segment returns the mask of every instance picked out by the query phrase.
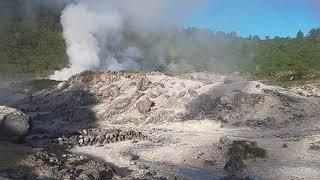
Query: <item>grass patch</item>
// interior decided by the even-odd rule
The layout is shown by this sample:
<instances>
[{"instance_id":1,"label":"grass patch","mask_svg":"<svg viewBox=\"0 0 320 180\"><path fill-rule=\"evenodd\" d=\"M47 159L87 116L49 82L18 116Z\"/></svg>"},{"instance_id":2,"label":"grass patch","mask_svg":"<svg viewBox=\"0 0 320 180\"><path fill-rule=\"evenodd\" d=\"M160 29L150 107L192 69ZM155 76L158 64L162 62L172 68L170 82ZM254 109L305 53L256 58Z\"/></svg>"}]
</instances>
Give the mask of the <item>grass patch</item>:
<instances>
[{"instance_id":1,"label":"grass patch","mask_svg":"<svg viewBox=\"0 0 320 180\"><path fill-rule=\"evenodd\" d=\"M262 158L266 158L267 156L267 152L265 149L258 147L257 143L255 142L250 142L242 140L236 140L231 144L229 149L228 150L227 154L229 158L224 167L225 170L233 172L234 171L243 171L246 166L243 160L247 159Z\"/></svg>"},{"instance_id":2,"label":"grass patch","mask_svg":"<svg viewBox=\"0 0 320 180\"><path fill-rule=\"evenodd\" d=\"M126 70L122 70L119 72L124 73L128 74L126 75L133 76L142 75L145 73L137 71Z\"/></svg>"},{"instance_id":3,"label":"grass patch","mask_svg":"<svg viewBox=\"0 0 320 180\"><path fill-rule=\"evenodd\" d=\"M240 154L244 159L251 158L266 158L267 154L266 150L257 146L258 145L254 142L251 142L239 140L237 141L233 141L233 145L232 143L230 150L229 148L229 153L232 154ZM238 152L235 152L236 151Z\"/></svg>"},{"instance_id":4,"label":"grass patch","mask_svg":"<svg viewBox=\"0 0 320 180\"><path fill-rule=\"evenodd\" d=\"M44 89L48 89L53 87L59 84L61 82L59 81L52 80L46 79L41 79L37 80L32 80L27 82L26 85L27 86L31 88L31 91L40 91Z\"/></svg>"}]
</instances>

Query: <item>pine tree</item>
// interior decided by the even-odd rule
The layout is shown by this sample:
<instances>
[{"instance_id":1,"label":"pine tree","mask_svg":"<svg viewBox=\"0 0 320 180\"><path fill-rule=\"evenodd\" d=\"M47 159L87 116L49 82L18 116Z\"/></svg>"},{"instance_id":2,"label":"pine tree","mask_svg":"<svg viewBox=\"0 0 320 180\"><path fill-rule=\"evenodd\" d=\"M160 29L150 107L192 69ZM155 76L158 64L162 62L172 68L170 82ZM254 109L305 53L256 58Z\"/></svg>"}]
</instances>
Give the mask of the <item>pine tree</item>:
<instances>
[{"instance_id":1,"label":"pine tree","mask_svg":"<svg viewBox=\"0 0 320 180\"><path fill-rule=\"evenodd\" d=\"M303 39L304 39L304 33L300 30L297 34L296 38L300 40Z\"/></svg>"}]
</instances>

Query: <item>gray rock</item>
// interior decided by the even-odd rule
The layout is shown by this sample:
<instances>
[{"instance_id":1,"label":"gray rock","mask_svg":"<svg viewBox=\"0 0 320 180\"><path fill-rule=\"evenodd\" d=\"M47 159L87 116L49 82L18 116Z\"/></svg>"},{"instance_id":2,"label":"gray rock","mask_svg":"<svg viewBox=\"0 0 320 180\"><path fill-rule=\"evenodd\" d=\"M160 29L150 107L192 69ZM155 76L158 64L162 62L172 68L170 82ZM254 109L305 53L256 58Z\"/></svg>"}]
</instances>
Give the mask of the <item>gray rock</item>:
<instances>
[{"instance_id":1,"label":"gray rock","mask_svg":"<svg viewBox=\"0 0 320 180\"><path fill-rule=\"evenodd\" d=\"M86 130L81 131L83 132L83 135L87 135L88 133L88 131Z\"/></svg>"},{"instance_id":2,"label":"gray rock","mask_svg":"<svg viewBox=\"0 0 320 180\"><path fill-rule=\"evenodd\" d=\"M312 143L309 147L310 150L316 151L320 151L320 141L316 143Z\"/></svg>"},{"instance_id":3,"label":"gray rock","mask_svg":"<svg viewBox=\"0 0 320 180\"><path fill-rule=\"evenodd\" d=\"M156 92L152 92L148 95L152 98L157 98L161 95L160 94Z\"/></svg>"},{"instance_id":4,"label":"gray rock","mask_svg":"<svg viewBox=\"0 0 320 180\"><path fill-rule=\"evenodd\" d=\"M188 92L191 96L193 96L197 95L197 92L193 89L189 89Z\"/></svg>"},{"instance_id":5,"label":"gray rock","mask_svg":"<svg viewBox=\"0 0 320 180\"><path fill-rule=\"evenodd\" d=\"M229 172L240 171L242 171L245 167L245 165L241 157L237 156L232 156L226 163L224 167L225 170Z\"/></svg>"},{"instance_id":6,"label":"gray rock","mask_svg":"<svg viewBox=\"0 0 320 180\"><path fill-rule=\"evenodd\" d=\"M90 180L89 176L85 174L80 174L82 175L79 175L78 179L81 180Z\"/></svg>"},{"instance_id":7,"label":"gray rock","mask_svg":"<svg viewBox=\"0 0 320 180\"><path fill-rule=\"evenodd\" d=\"M260 84L257 84L256 87L258 89L260 89L261 85L260 87Z\"/></svg>"},{"instance_id":8,"label":"gray rock","mask_svg":"<svg viewBox=\"0 0 320 180\"><path fill-rule=\"evenodd\" d=\"M95 143L97 139L96 140L96 136L92 135L94 136L90 136L89 139L89 140L91 143Z\"/></svg>"},{"instance_id":9,"label":"gray rock","mask_svg":"<svg viewBox=\"0 0 320 180\"><path fill-rule=\"evenodd\" d=\"M15 109L3 106L0 106L0 139L2 140L15 141L23 139L28 133L30 128L29 121L29 117L25 114Z\"/></svg>"},{"instance_id":10,"label":"gray rock","mask_svg":"<svg viewBox=\"0 0 320 180\"><path fill-rule=\"evenodd\" d=\"M63 145L63 139L62 138L58 138L58 143L59 145Z\"/></svg>"},{"instance_id":11,"label":"gray rock","mask_svg":"<svg viewBox=\"0 0 320 180\"><path fill-rule=\"evenodd\" d=\"M186 95L186 91L183 91L179 93L178 96L179 97L184 97Z\"/></svg>"},{"instance_id":12,"label":"gray rock","mask_svg":"<svg viewBox=\"0 0 320 180\"><path fill-rule=\"evenodd\" d=\"M150 112L152 107L156 104L155 103L151 101L147 98L146 100L142 100L138 102L136 106L139 112L144 114Z\"/></svg>"},{"instance_id":13,"label":"gray rock","mask_svg":"<svg viewBox=\"0 0 320 180\"><path fill-rule=\"evenodd\" d=\"M84 136L84 144L87 145L89 143L90 139L90 138L86 136L85 138Z\"/></svg>"},{"instance_id":14,"label":"gray rock","mask_svg":"<svg viewBox=\"0 0 320 180\"><path fill-rule=\"evenodd\" d=\"M84 144L84 139L80 139L79 142L80 145Z\"/></svg>"},{"instance_id":15,"label":"gray rock","mask_svg":"<svg viewBox=\"0 0 320 180\"><path fill-rule=\"evenodd\" d=\"M106 139L110 139L110 135L108 134L106 134L105 137Z\"/></svg>"},{"instance_id":16,"label":"gray rock","mask_svg":"<svg viewBox=\"0 0 320 180\"><path fill-rule=\"evenodd\" d=\"M79 142L78 138L76 137L78 136L72 136L69 140L69 144L72 145L76 145L78 141Z\"/></svg>"},{"instance_id":17,"label":"gray rock","mask_svg":"<svg viewBox=\"0 0 320 180\"><path fill-rule=\"evenodd\" d=\"M102 144L106 139L104 135L99 135L97 136L98 142L98 143Z\"/></svg>"},{"instance_id":18,"label":"gray rock","mask_svg":"<svg viewBox=\"0 0 320 180\"><path fill-rule=\"evenodd\" d=\"M140 91L144 91L148 89L150 84L152 83L145 77L142 77L138 83L137 85L137 89Z\"/></svg>"}]
</instances>

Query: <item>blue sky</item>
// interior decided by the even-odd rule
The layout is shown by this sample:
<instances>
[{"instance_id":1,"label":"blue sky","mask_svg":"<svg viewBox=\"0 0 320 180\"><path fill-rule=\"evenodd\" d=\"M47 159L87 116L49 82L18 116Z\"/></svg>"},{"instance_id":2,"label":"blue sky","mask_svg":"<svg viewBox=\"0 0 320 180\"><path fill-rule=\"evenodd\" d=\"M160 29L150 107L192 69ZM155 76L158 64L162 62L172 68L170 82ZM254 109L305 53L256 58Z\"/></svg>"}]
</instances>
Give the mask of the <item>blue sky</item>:
<instances>
[{"instance_id":1,"label":"blue sky","mask_svg":"<svg viewBox=\"0 0 320 180\"><path fill-rule=\"evenodd\" d=\"M209 0L208 4L197 11L193 16L193 18L186 23L186 27L194 27L209 28L213 30L219 30L227 32L235 31L240 36L258 35L263 38L266 36L280 36L284 37L289 36L295 36L299 29L306 33L312 28L316 27L320 27L320 14L317 14L317 9L320 13L320 0Z\"/></svg>"}]
</instances>

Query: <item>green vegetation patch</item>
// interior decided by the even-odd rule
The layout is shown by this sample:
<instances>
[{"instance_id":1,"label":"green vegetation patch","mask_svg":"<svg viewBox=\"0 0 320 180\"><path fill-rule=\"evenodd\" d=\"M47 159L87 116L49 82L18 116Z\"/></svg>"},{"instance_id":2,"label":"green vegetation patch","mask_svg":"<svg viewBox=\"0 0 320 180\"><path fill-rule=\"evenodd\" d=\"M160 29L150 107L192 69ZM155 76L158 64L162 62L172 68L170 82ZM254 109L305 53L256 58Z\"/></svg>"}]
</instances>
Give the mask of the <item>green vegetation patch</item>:
<instances>
[{"instance_id":1,"label":"green vegetation patch","mask_svg":"<svg viewBox=\"0 0 320 180\"><path fill-rule=\"evenodd\" d=\"M51 80L47 79L40 79L38 80L33 80L26 82L26 86L29 87L30 87L31 91L36 91L34 92L40 91L45 89L49 89L52 88L60 83L60 81Z\"/></svg>"},{"instance_id":2,"label":"green vegetation patch","mask_svg":"<svg viewBox=\"0 0 320 180\"><path fill-rule=\"evenodd\" d=\"M17 0L3 0L8 4L7 11L11 12L10 16L1 22L0 35L0 72L7 73L18 73L31 74L41 76L45 76L51 74L56 70L61 69L68 65L68 58L66 52L66 46L62 34L62 28L60 22L60 10L58 9L50 8L46 6L38 6L33 8L32 17L29 12L25 14L26 7L23 1Z\"/></svg>"},{"instance_id":3,"label":"green vegetation patch","mask_svg":"<svg viewBox=\"0 0 320 180\"><path fill-rule=\"evenodd\" d=\"M228 150L227 154L229 158L224 167L225 170L233 172L234 171L243 171L243 170L246 166L243 160L247 159L258 158L266 158L267 156L267 152L265 149L258 147L257 143L255 142L250 142L242 140L236 140L231 144L229 149Z\"/></svg>"},{"instance_id":4,"label":"green vegetation patch","mask_svg":"<svg viewBox=\"0 0 320 180\"><path fill-rule=\"evenodd\" d=\"M253 142L244 141L238 140L240 141L234 141L229 150L229 154L240 154L244 159L251 158L266 158L267 154L266 150L262 148L258 147L257 143Z\"/></svg>"}]
</instances>

